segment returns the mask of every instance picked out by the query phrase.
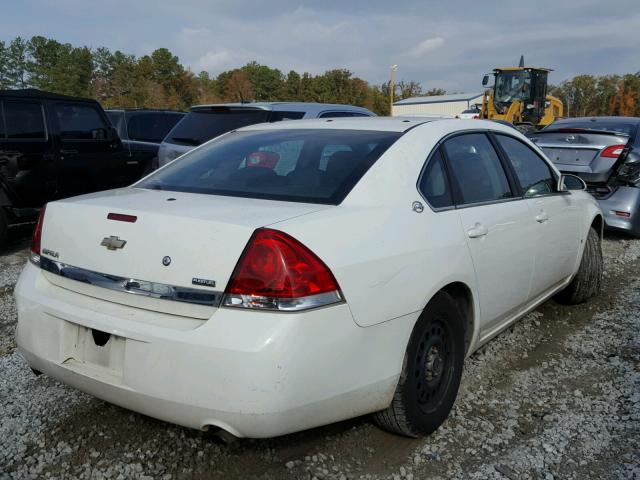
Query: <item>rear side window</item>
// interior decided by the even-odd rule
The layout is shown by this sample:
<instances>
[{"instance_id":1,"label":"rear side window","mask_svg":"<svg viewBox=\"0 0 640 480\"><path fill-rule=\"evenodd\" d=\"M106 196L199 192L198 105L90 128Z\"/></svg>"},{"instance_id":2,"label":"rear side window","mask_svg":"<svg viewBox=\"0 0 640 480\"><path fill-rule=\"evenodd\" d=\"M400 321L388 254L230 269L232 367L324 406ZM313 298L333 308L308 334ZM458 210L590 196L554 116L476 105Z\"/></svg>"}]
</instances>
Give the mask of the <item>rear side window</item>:
<instances>
[{"instance_id":1,"label":"rear side window","mask_svg":"<svg viewBox=\"0 0 640 480\"><path fill-rule=\"evenodd\" d=\"M523 192L525 197L531 197L550 194L554 193L556 189L556 182L551 170L547 163L542 159L528 146L516 139L503 135L496 135L496 139L504 151L515 171L517 179Z\"/></svg>"},{"instance_id":2,"label":"rear side window","mask_svg":"<svg viewBox=\"0 0 640 480\"><path fill-rule=\"evenodd\" d=\"M273 111L269 119L270 122L274 122L290 120L296 120L301 119L305 116L305 112L283 111Z\"/></svg>"},{"instance_id":3,"label":"rear side window","mask_svg":"<svg viewBox=\"0 0 640 480\"><path fill-rule=\"evenodd\" d=\"M433 208L443 208L453 206L453 200L441 153L438 149L430 159L420 181L419 188L425 198Z\"/></svg>"},{"instance_id":4,"label":"rear side window","mask_svg":"<svg viewBox=\"0 0 640 480\"><path fill-rule=\"evenodd\" d=\"M501 200L509 198L513 196L503 167L497 154L486 135L481 133L475 133L456 136L445 141L443 145L445 150L449 168L458 188L461 204L468 204Z\"/></svg>"},{"instance_id":5,"label":"rear side window","mask_svg":"<svg viewBox=\"0 0 640 480\"><path fill-rule=\"evenodd\" d=\"M53 107L57 119L60 131L60 135L63 140L69 139L80 140L103 140L107 139L107 127L97 109L89 105L69 104L58 104Z\"/></svg>"},{"instance_id":6,"label":"rear side window","mask_svg":"<svg viewBox=\"0 0 640 480\"><path fill-rule=\"evenodd\" d=\"M200 149L194 150L139 183L138 187L151 189L200 193L218 195L326 204L339 204L371 166L402 134L397 132L313 129L289 130L236 131L217 139Z\"/></svg>"},{"instance_id":7,"label":"rear side window","mask_svg":"<svg viewBox=\"0 0 640 480\"><path fill-rule=\"evenodd\" d=\"M210 109L194 110L187 114L171 131L166 140L170 142L183 145L196 146L225 133L249 125L267 122L270 112L265 110L257 109L231 109L224 107L214 107Z\"/></svg>"},{"instance_id":8,"label":"rear side window","mask_svg":"<svg viewBox=\"0 0 640 480\"><path fill-rule=\"evenodd\" d=\"M128 139L147 142L160 143L166 135L170 129L165 120L164 114L160 112L147 112L143 113L133 113L128 115L127 122Z\"/></svg>"},{"instance_id":9,"label":"rear side window","mask_svg":"<svg viewBox=\"0 0 640 480\"><path fill-rule=\"evenodd\" d=\"M37 102L3 101L4 119L4 123L6 131L6 135L8 139L42 139L46 138L46 132L41 104Z\"/></svg>"}]
</instances>

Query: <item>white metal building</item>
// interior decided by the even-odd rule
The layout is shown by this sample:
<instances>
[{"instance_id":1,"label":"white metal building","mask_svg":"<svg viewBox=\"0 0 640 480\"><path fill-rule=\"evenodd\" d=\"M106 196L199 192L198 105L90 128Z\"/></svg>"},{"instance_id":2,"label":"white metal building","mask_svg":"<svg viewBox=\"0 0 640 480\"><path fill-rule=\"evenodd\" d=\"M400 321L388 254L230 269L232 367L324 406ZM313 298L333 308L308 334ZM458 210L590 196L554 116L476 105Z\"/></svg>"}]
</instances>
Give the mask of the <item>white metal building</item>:
<instances>
[{"instance_id":1,"label":"white metal building","mask_svg":"<svg viewBox=\"0 0 640 480\"><path fill-rule=\"evenodd\" d=\"M475 104L482 104L482 99L483 93L472 93L464 94L454 94L435 96L414 97L405 99L394 103L393 107L392 116L432 115L454 116L459 114L464 110L471 108Z\"/></svg>"}]
</instances>

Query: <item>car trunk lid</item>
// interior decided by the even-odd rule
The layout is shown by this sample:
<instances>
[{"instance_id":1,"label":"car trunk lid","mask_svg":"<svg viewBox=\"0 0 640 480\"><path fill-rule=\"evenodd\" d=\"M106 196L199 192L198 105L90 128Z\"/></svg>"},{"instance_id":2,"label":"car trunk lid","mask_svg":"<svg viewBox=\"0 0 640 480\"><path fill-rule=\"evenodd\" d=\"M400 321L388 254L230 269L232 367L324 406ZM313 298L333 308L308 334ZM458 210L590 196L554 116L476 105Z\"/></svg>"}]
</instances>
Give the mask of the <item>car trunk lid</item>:
<instances>
[{"instance_id":1,"label":"car trunk lid","mask_svg":"<svg viewBox=\"0 0 640 480\"><path fill-rule=\"evenodd\" d=\"M603 150L612 145L625 145L628 140L627 136L614 134L610 132L560 130L558 131L542 131L530 136L531 140L539 146L549 158L562 171L589 174L603 175L609 173L618 158L600 156Z\"/></svg>"},{"instance_id":2,"label":"car trunk lid","mask_svg":"<svg viewBox=\"0 0 640 480\"><path fill-rule=\"evenodd\" d=\"M245 246L255 229L329 207L320 205L128 188L53 203L48 206L42 237L42 255L45 260L77 268L72 275L63 276L45 272L49 281L65 288L106 300L167 313L203 318L211 316L215 306L189 301L189 290L209 294L223 291ZM187 293L186 301L171 301L161 294L170 286ZM92 282L93 274L104 275L123 288L100 288L99 282ZM108 218L109 214L125 215L114 220ZM145 294L149 289L157 295Z\"/></svg>"}]
</instances>

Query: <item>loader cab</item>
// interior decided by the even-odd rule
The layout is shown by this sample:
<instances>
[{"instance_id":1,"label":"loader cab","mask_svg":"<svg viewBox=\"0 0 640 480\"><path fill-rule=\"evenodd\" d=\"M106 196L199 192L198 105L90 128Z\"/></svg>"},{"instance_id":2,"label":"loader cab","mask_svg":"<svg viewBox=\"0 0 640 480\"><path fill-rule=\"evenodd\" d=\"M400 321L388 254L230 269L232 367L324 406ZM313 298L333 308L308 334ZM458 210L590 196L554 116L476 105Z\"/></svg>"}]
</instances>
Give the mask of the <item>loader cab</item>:
<instances>
[{"instance_id":1,"label":"loader cab","mask_svg":"<svg viewBox=\"0 0 640 480\"><path fill-rule=\"evenodd\" d=\"M536 68L519 67L515 68L495 69L493 73L495 78L493 89L493 98L496 105L505 110L515 101L522 102L522 120L536 125L545 114L547 86L547 81L549 70Z\"/></svg>"}]
</instances>

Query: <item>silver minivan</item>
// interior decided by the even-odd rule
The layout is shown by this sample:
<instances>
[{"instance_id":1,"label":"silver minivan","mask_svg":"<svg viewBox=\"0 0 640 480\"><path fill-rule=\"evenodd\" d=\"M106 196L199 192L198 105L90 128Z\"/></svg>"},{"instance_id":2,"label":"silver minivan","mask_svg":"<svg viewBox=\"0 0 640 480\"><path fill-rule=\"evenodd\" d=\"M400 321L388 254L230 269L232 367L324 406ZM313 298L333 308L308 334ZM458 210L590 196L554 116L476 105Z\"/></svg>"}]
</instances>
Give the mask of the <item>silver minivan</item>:
<instances>
[{"instance_id":1,"label":"silver minivan","mask_svg":"<svg viewBox=\"0 0 640 480\"><path fill-rule=\"evenodd\" d=\"M349 105L294 102L257 102L255 103L236 103L201 105L191 107L190 111L167 135L159 147L158 160L161 167L178 157L205 142L222 134L248 125L260 123L315 118L358 117L375 116L374 113L364 108Z\"/></svg>"}]
</instances>

